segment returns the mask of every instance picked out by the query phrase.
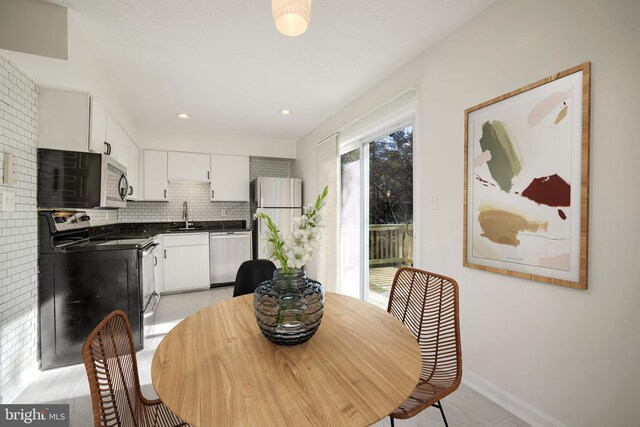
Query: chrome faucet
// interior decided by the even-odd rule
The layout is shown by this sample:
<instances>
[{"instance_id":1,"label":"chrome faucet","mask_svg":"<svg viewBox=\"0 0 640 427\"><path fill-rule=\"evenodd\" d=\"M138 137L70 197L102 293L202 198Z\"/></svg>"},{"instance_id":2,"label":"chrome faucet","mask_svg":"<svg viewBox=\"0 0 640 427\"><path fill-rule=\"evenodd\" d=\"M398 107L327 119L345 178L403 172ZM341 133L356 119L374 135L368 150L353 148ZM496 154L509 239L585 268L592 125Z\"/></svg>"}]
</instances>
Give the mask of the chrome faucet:
<instances>
[{"instance_id":1,"label":"chrome faucet","mask_svg":"<svg viewBox=\"0 0 640 427\"><path fill-rule=\"evenodd\" d=\"M183 218L185 221L185 229L187 229L189 228L188 211L188 206L187 201L184 201L183 204Z\"/></svg>"}]
</instances>

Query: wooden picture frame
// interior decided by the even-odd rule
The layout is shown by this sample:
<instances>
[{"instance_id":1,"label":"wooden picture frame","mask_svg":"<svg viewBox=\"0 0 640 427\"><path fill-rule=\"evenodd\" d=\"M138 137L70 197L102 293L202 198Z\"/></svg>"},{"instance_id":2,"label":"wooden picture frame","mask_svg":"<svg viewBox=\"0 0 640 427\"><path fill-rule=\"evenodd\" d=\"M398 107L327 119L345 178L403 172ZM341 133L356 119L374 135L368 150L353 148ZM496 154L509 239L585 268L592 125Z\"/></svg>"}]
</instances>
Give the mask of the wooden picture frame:
<instances>
[{"instance_id":1,"label":"wooden picture frame","mask_svg":"<svg viewBox=\"0 0 640 427\"><path fill-rule=\"evenodd\" d=\"M586 62L465 110L463 266L546 283L579 289L587 289L589 162L590 126L590 62Z\"/></svg>"}]
</instances>

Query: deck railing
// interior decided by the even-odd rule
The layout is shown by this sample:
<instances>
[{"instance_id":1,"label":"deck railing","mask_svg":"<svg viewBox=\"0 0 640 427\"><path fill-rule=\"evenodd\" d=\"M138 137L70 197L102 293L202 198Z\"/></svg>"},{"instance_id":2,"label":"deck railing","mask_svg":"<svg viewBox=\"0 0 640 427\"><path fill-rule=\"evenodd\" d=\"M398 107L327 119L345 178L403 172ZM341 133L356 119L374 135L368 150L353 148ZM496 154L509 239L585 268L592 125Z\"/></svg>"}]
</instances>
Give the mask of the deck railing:
<instances>
[{"instance_id":1,"label":"deck railing","mask_svg":"<svg viewBox=\"0 0 640 427\"><path fill-rule=\"evenodd\" d=\"M411 265L413 261L413 224L369 224L369 265Z\"/></svg>"}]
</instances>

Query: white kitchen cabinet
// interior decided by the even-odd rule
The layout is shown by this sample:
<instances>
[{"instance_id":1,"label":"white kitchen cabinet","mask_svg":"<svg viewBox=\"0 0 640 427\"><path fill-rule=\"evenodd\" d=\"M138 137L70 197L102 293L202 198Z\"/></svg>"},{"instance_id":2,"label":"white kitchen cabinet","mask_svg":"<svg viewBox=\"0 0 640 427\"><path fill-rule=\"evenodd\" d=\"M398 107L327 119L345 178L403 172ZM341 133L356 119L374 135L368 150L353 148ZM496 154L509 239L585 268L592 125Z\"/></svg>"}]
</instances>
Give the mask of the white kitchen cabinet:
<instances>
[{"instance_id":1,"label":"white kitchen cabinet","mask_svg":"<svg viewBox=\"0 0 640 427\"><path fill-rule=\"evenodd\" d=\"M107 142L107 130L108 114L105 108L93 95L90 99L90 116L89 151L99 153L112 154L112 153Z\"/></svg>"},{"instance_id":2,"label":"white kitchen cabinet","mask_svg":"<svg viewBox=\"0 0 640 427\"><path fill-rule=\"evenodd\" d=\"M249 201L249 189L250 185L249 178L249 157L245 156L223 155L213 154L211 157L211 186L210 201Z\"/></svg>"},{"instance_id":3,"label":"white kitchen cabinet","mask_svg":"<svg viewBox=\"0 0 640 427\"><path fill-rule=\"evenodd\" d=\"M129 162L131 139L126 131L110 114L104 105L94 96L87 93L55 89L40 88L39 97L39 114L38 147L43 148L85 152L92 152L109 155L128 168Z\"/></svg>"},{"instance_id":4,"label":"white kitchen cabinet","mask_svg":"<svg viewBox=\"0 0 640 427\"><path fill-rule=\"evenodd\" d=\"M155 201L168 201L167 195L168 187L167 162L167 151L162 151L144 150L144 178L143 182L144 190L144 200Z\"/></svg>"},{"instance_id":5,"label":"white kitchen cabinet","mask_svg":"<svg viewBox=\"0 0 640 427\"><path fill-rule=\"evenodd\" d=\"M54 149L85 152L89 151L89 144L91 132L90 125L91 98L88 93L40 88L39 99L38 142L38 148ZM93 121L100 129L96 130L96 135L100 135L99 152L105 149L106 127L106 115L99 124L98 120Z\"/></svg>"},{"instance_id":6,"label":"white kitchen cabinet","mask_svg":"<svg viewBox=\"0 0 640 427\"><path fill-rule=\"evenodd\" d=\"M163 235L163 248L164 292L176 292L188 290L207 289L210 287L209 260L209 233L188 233L190 234L170 235Z\"/></svg>"},{"instance_id":7,"label":"white kitchen cabinet","mask_svg":"<svg viewBox=\"0 0 640 427\"><path fill-rule=\"evenodd\" d=\"M168 152L168 177L169 181L183 181L206 182L210 182L210 162L209 155L205 154L178 152Z\"/></svg>"},{"instance_id":8,"label":"white kitchen cabinet","mask_svg":"<svg viewBox=\"0 0 640 427\"><path fill-rule=\"evenodd\" d=\"M110 151L109 155L115 160L124 166L128 171L129 165L129 152L130 138L122 126L113 120L108 118L107 125L107 138L106 140L109 146Z\"/></svg>"},{"instance_id":9,"label":"white kitchen cabinet","mask_svg":"<svg viewBox=\"0 0 640 427\"><path fill-rule=\"evenodd\" d=\"M141 172L142 170L141 166L140 149L132 140L129 140L129 164L127 169L128 171L127 175L129 180L130 190L129 199L134 200L143 200L142 178L143 179Z\"/></svg>"}]
</instances>

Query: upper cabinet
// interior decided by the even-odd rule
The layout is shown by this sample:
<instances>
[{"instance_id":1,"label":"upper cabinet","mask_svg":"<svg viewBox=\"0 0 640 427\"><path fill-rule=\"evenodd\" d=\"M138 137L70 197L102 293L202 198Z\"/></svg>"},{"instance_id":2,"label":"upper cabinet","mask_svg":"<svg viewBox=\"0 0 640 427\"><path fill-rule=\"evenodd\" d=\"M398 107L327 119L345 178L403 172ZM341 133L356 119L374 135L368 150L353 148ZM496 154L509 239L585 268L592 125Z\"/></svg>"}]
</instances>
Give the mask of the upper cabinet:
<instances>
[{"instance_id":1,"label":"upper cabinet","mask_svg":"<svg viewBox=\"0 0 640 427\"><path fill-rule=\"evenodd\" d=\"M250 174L249 169L249 157L245 156L223 155L211 154L211 188L210 201L249 201Z\"/></svg>"},{"instance_id":2,"label":"upper cabinet","mask_svg":"<svg viewBox=\"0 0 640 427\"><path fill-rule=\"evenodd\" d=\"M38 147L43 148L87 152L90 133L90 96L86 93L56 90L41 88L39 95ZM101 146L104 147L105 128L103 128Z\"/></svg>"},{"instance_id":3,"label":"upper cabinet","mask_svg":"<svg viewBox=\"0 0 640 427\"><path fill-rule=\"evenodd\" d=\"M107 154L126 167L129 167L130 145L131 139L126 131L109 113L105 106L95 97L87 93L53 89L41 88L39 98L39 124L38 147L43 148Z\"/></svg>"},{"instance_id":4,"label":"upper cabinet","mask_svg":"<svg viewBox=\"0 0 640 427\"><path fill-rule=\"evenodd\" d=\"M129 153L130 138L124 128L114 121L107 121L107 137L106 139L109 151L108 154L115 160L120 163L128 169L129 169L129 161L130 151Z\"/></svg>"},{"instance_id":5,"label":"upper cabinet","mask_svg":"<svg viewBox=\"0 0 640 427\"><path fill-rule=\"evenodd\" d=\"M107 112L104 106L94 97L90 97L90 121L89 144L88 150L92 152L110 154L110 147L107 141Z\"/></svg>"},{"instance_id":6,"label":"upper cabinet","mask_svg":"<svg viewBox=\"0 0 640 427\"><path fill-rule=\"evenodd\" d=\"M167 193L168 189L167 158L167 151L160 151L144 150L144 200L155 201L168 201L168 197Z\"/></svg>"},{"instance_id":7,"label":"upper cabinet","mask_svg":"<svg viewBox=\"0 0 640 427\"><path fill-rule=\"evenodd\" d=\"M142 184L144 178L141 173L142 169L141 160L141 149L131 140L129 140L129 157L128 178L130 189L129 199L134 200L143 200L144 196Z\"/></svg>"},{"instance_id":8,"label":"upper cabinet","mask_svg":"<svg viewBox=\"0 0 640 427\"><path fill-rule=\"evenodd\" d=\"M210 155L206 154L189 153L181 152L168 152L168 181L175 181L209 182L211 180L210 171Z\"/></svg>"}]
</instances>

